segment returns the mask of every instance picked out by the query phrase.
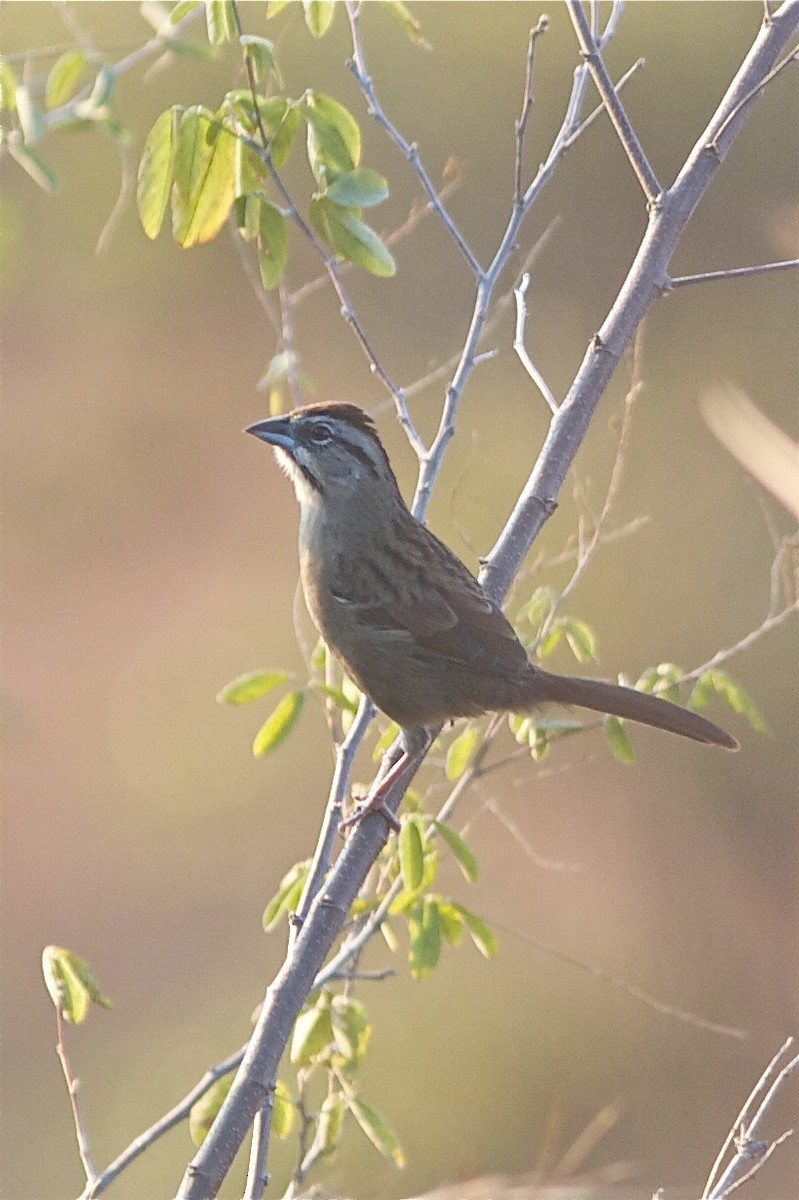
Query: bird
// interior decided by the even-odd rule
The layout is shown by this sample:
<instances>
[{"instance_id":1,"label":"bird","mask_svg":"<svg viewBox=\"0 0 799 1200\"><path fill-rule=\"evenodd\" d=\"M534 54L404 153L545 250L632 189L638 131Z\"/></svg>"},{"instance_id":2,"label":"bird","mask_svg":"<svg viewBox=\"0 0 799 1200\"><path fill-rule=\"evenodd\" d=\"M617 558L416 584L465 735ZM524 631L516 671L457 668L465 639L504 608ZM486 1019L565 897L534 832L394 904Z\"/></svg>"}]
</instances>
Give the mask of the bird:
<instances>
[{"instance_id":1,"label":"bird","mask_svg":"<svg viewBox=\"0 0 799 1200\"><path fill-rule=\"evenodd\" d=\"M552 674L530 660L508 618L462 561L409 511L371 417L355 404L335 401L310 405L251 424L244 431L273 446L278 462L291 479L299 505L299 556L301 581L307 608L316 628L345 671L377 707L404 730L425 732L453 719L493 712L529 712L548 702L578 706L674 733L698 742L736 750L737 740L701 715L653 695L601 679Z\"/></svg>"}]
</instances>

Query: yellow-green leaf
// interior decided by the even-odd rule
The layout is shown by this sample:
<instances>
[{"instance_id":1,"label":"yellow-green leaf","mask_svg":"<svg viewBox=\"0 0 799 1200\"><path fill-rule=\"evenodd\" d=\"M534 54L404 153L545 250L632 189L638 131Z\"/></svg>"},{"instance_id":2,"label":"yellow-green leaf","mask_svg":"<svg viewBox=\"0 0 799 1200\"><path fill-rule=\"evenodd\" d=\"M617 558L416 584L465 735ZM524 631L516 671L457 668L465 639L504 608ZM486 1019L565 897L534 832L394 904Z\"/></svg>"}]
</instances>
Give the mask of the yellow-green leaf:
<instances>
[{"instance_id":1,"label":"yellow-green leaf","mask_svg":"<svg viewBox=\"0 0 799 1200\"><path fill-rule=\"evenodd\" d=\"M613 754L617 761L623 764L632 764L635 760L635 752L632 744L621 721L615 716L607 715L603 722L604 733Z\"/></svg>"},{"instance_id":2,"label":"yellow-green leaf","mask_svg":"<svg viewBox=\"0 0 799 1200\"><path fill-rule=\"evenodd\" d=\"M397 1167L403 1169L406 1163L405 1157L397 1138L381 1116L360 1100L354 1097L348 1099L347 1103L350 1111L361 1129L377 1150Z\"/></svg>"},{"instance_id":3,"label":"yellow-green leaf","mask_svg":"<svg viewBox=\"0 0 799 1200\"><path fill-rule=\"evenodd\" d=\"M317 231L336 251L341 257L379 277L392 277L396 272L395 261L385 245L373 230L350 211L331 203L324 196L311 201L309 212L312 223Z\"/></svg>"},{"instance_id":4,"label":"yellow-green leaf","mask_svg":"<svg viewBox=\"0 0 799 1200\"><path fill-rule=\"evenodd\" d=\"M596 642L594 632L586 622L574 617L564 617L561 621L566 639L577 661L583 663L595 661L596 655Z\"/></svg>"},{"instance_id":5,"label":"yellow-green leaf","mask_svg":"<svg viewBox=\"0 0 799 1200\"><path fill-rule=\"evenodd\" d=\"M383 176L370 168L358 167L351 171L343 172L327 185L325 194L329 200L340 206L356 208L372 207L382 202L388 197L389 191L387 182Z\"/></svg>"},{"instance_id":6,"label":"yellow-green leaf","mask_svg":"<svg viewBox=\"0 0 799 1200\"><path fill-rule=\"evenodd\" d=\"M475 724L468 724L464 729L450 744L447 751L445 766L446 778L450 781L455 781L463 774L471 761L475 751L481 740L482 734L480 727Z\"/></svg>"},{"instance_id":7,"label":"yellow-green leaf","mask_svg":"<svg viewBox=\"0 0 799 1200\"><path fill-rule=\"evenodd\" d=\"M298 689L287 694L279 703L256 735L253 744L253 754L257 757L262 757L273 751L288 737L301 714L306 694Z\"/></svg>"},{"instance_id":8,"label":"yellow-green leaf","mask_svg":"<svg viewBox=\"0 0 799 1200\"><path fill-rule=\"evenodd\" d=\"M202 1145L229 1091L233 1081L232 1073L217 1080L195 1103L190 1110L188 1124L189 1134L193 1143L197 1146Z\"/></svg>"},{"instance_id":9,"label":"yellow-green leaf","mask_svg":"<svg viewBox=\"0 0 799 1200\"><path fill-rule=\"evenodd\" d=\"M273 1109L271 1130L279 1139L284 1140L292 1134L296 1121L296 1108L292 1100L290 1092L284 1083L279 1078L276 1083L273 1101Z\"/></svg>"},{"instance_id":10,"label":"yellow-green leaf","mask_svg":"<svg viewBox=\"0 0 799 1200\"><path fill-rule=\"evenodd\" d=\"M331 97L323 93L311 91L304 96L303 111L308 123L308 155L313 174L320 186L324 186L338 174L351 171L359 165L361 154L361 135L357 121L345 107Z\"/></svg>"},{"instance_id":11,"label":"yellow-green leaf","mask_svg":"<svg viewBox=\"0 0 799 1200\"><path fill-rule=\"evenodd\" d=\"M160 231L171 191L175 156L175 138L178 110L174 107L160 114L147 137L138 168L137 185L137 206L142 227L147 237L154 240Z\"/></svg>"},{"instance_id":12,"label":"yellow-green leaf","mask_svg":"<svg viewBox=\"0 0 799 1200\"><path fill-rule=\"evenodd\" d=\"M248 704L288 681L291 677L290 673L283 671L256 671L241 675L223 687L216 696L217 702L238 705Z\"/></svg>"},{"instance_id":13,"label":"yellow-green leaf","mask_svg":"<svg viewBox=\"0 0 799 1200\"><path fill-rule=\"evenodd\" d=\"M465 841L454 829L442 822L434 821L435 828L454 856L465 878L471 883L475 883L479 875L479 868L476 857Z\"/></svg>"},{"instance_id":14,"label":"yellow-green leaf","mask_svg":"<svg viewBox=\"0 0 799 1200\"><path fill-rule=\"evenodd\" d=\"M396 18L400 23L406 35L411 42L421 48L430 51L432 47L422 33L420 23L414 16L402 0L383 0L384 5Z\"/></svg>"},{"instance_id":15,"label":"yellow-green leaf","mask_svg":"<svg viewBox=\"0 0 799 1200\"><path fill-rule=\"evenodd\" d=\"M315 38L321 38L327 31L334 16L334 5L333 0L303 0L303 8L307 27Z\"/></svg>"},{"instance_id":16,"label":"yellow-green leaf","mask_svg":"<svg viewBox=\"0 0 799 1200\"><path fill-rule=\"evenodd\" d=\"M400 868L405 888L410 892L414 892L421 886L424 876L424 852L422 836L417 819L407 818L402 821L398 842Z\"/></svg>"},{"instance_id":17,"label":"yellow-green leaf","mask_svg":"<svg viewBox=\"0 0 799 1200\"><path fill-rule=\"evenodd\" d=\"M498 952L498 943L496 937L484 921L461 905L455 905L465 924L468 932L479 951L488 959L494 958Z\"/></svg>"},{"instance_id":18,"label":"yellow-green leaf","mask_svg":"<svg viewBox=\"0 0 799 1200\"><path fill-rule=\"evenodd\" d=\"M0 111L16 112L16 96L17 82L13 71L8 63L0 59Z\"/></svg>"},{"instance_id":19,"label":"yellow-green leaf","mask_svg":"<svg viewBox=\"0 0 799 1200\"><path fill-rule=\"evenodd\" d=\"M255 35L248 35L242 34L239 38L239 42L248 54L257 84L266 84L270 71L275 77L275 81L278 87L282 87L282 80L275 56L274 49L274 44L271 40Z\"/></svg>"},{"instance_id":20,"label":"yellow-green leaf","mask_svg":"<svg viewBox=\"0 0 799 1200\"><path fill-rule=\"evenodd\" d=\"M296 1021L292 1037L290 1053L291 1062L298 1065L307 1065L318 1055L324 1052L329 1046L333 1039L332 1019L329 1004L321 1000L313 1008L303 1011Z\"/></svg>"},{"instance_id":21,"label":"yellow-green leaf","mask_svg":"<svg viewBox=\"0 0 799 1200\"><path fill-rule=\"evenodd\" d=\"M734 712L745 717L755 731L768 734L769 728L752 697L739 682L723 671L716 669L704 673L697 681L690 699L690 708L701 709L706 706L710 697L714 693L722 698Z\"/></svg>"},{"instance_id":22,"label":"yellow-green leaf","mask_svg":"<svg viewBox=\"0 0 799 1200\"><path fill-rule=\"evenodd\" d=\"M86 57L81 50L70 50L59 57L54 64L50 71L45 88L45 104L48 109L52 109L70 100L77 90L79 80L86 66Z\"/></svg>"},{"instance_id":23,"label":"yellow-green leaf","mask_svg":"<svg viewBox=\"0 0 799 1200\"><path fill-rule=\"evenodd\" d=\"M86 1020L92 1002L106 1009L111 1008L111 1003L101 992L86 960L63 947L51 945L45 948L42 955L42 968L46 986L53 1002L68 1022L79 1024Z\"/></svg>"},{"instance_id":24,"label":"yellow-green leaf","mask_svg":"<svg viewBox=\"0 0 799 1200\"><path fill-rule=\"evenodd\" d=\"M371 1025L364 1005L351 997L340 995L333 998L331 1009L332 1030L336 1049L348 1066L353 1066L365 1057L371 1037Z\"/></svg>"},{"instance_id":25,"label":"yellow-green leaf","mask_svg":"<svg viewBox=\"0 0 799 1200\"><path fill-rule=\"evenodd\" d=\"M171 11L169 15L169 24L175 25L197 8L203 3L203 0L180 0Z\"/></svg>"},{"instance_id":26,"label":"yellow-green leaf","mask_svg":"<svg viewBox=\"0 0 799 1200\"><path fill-rule=\"evenodd\" d=\"M441 925L437 899L427 896L409 918L409 960L412 977L418 981L430 975L438 963L441 950Z\"/></svg>"},{"instance_id":27,"label":"yellow-green leaf","mask_svg":"<svg viewBox=\"0 0 799 1200\"><path fill-rule=\"evenodd\" d=\"M235 182L235 137L220 126L207 110L195 106L185 111L178 126L174 166L175 185L172 194L173 237L183 249L206 243L214 238L226 220L234 198Z\"/></svg>"},{"instance_id":28,"label":"yellow-green leaf","mask_svg":"<svg viewBox=\"0 0 799 1200\"><path fill-rule=\"evenodd\" d=\"M283 914L295 911L299 902L308 874L309 861L305 860L294 865L284 876L277 892L267 905L262 918L262 925L265 932L270 932Z\"/></svg>"},{"instance_id":29,"label":"yellow-green leaf","mask_svg":"<svg viewBox=\"0 0 799 1200\"><path fill-rule=\"evenodd\" d=\"M26 145L36 142L46 132L46 121L44 115L32 99L27 86L21 85L16 89L15 98L17 113Z\"/></svg>"},{"instance_id":30,"label":"yellow-green leaf","mask_svg":"<svg viewBox=\"0 0 799 1200\"><path fill-rule=\"evenodd\" d=\"M210 45L219 45L227 42L236 37L237 27L231 0L205 0L207 33Z\"/></svg>"},{"instance_id":31,"label":"yellow-green leaf","mask_svg":"<svg viewBox=\"0 0 799 1200\"><path fill-rule=\"evenodd\" d=\"M268 290L277 285L283 272L287 256L287 237L284 219L281 213L269 203L261 201L257 242L259 272L264 288Z\"/></svg>"}]
</instances>

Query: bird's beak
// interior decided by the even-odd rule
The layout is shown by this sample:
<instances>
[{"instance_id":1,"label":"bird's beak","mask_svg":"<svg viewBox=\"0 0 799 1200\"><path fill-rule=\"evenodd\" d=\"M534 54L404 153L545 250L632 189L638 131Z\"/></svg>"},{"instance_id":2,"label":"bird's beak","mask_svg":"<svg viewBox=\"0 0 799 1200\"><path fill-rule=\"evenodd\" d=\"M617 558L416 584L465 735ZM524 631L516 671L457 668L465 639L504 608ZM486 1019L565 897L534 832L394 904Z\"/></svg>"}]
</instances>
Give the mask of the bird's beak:
<instances>
[{"instance_id":1,"label":"bird's beak","mask_svg":"<svg viewBox=\"0 0 799 1200\"><path fill-rule=\"evenodd\" d=\"M247 426L244 432L251 434L277 447L290 452L296 447L296 439L292 431L290 419L285 416L266 419Z\"/></svg>"}]
</instances>

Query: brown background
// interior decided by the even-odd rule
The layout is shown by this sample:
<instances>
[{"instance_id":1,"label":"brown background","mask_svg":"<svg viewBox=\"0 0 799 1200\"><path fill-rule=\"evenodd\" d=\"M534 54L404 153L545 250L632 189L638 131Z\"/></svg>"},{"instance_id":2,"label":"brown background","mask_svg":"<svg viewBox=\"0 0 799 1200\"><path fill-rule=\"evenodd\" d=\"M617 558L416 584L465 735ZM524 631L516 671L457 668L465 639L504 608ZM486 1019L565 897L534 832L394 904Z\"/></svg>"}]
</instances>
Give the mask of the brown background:
<instances>
[{"instance_id":1,"label":"brown background","mask_svg":"<svg viewBox=\"0 0 799 1200\"><path fill-rule=\"evenodd\" d=\"M248 745L269 704L237 711L214 704L220 685L259 665L305 670L293 629L296 511L288 484L242 426L266 413L257 384L276 342L228 237L191 254L145 239L129 202L106 254L93 249L119 188L117 153L100 135L72 135L41 143L60 176L60 196L50 199L4 160L2 210L5 473L4 1149L3 1198L61 1200L83 1186L38 958L46 942L64 943L89 958L116 1007L68 1034L97 1165L103 1165L246 1037L249 1015L281 958L284 936L261 933L260 912L286 867L310 851L332 765L321 711L311 703L299 732L271 760L254 761ZM411 983L400 954L398 979L362 992L376 1026L362 1093L397 1129L411 1166L398 1176L353 1128L324 1184L359 1196L399 1197L449 1178L532 1169L550 1126L563 1149L604 1103L619 1102L621 1119L585 1166L631 1162L639 1196L663 1184L697 1191L742 1100L783 1037L796 1031L796 622L743 653L731 668L758 700L773 731L767 738L714 709L744 743L737 758L637 732L638 766L616 766L595 732L569 742L540 767L523 762L492 777L463 807L483 870L476 888L447 868L441 886L504 928L500 960L488 965L469 948L448 951L431 981ZM708 382L732 379L796 438L797 278L786 274L683 291L655 307L646 326L641 397L616 522L650 517L636 536L600 553L569 607L597 627L603 674L673 659L691 668L758 625L766 608L772 549L758 495L702 425L695 399ZM364 14L365 47L385 105L436 176L453 155L466 174L451 210L484 262L505 225L512 188L513 122L520 101L527 31L539 8L498 3L420 6L432 54L412 47L382 8ZM605 122L574 148L523 233L523 251L557 214L561 223L535 269L528 344L555 392L561 396L627 270L646 220L638 188ZM625 96L660 179L671 180L756 33L761 4L630 4L608 60L616 76L641 54L649 63ZM471 563L492 544L544 439L547 415L511 353L512 322L496 333L500 359L475 371L431 512L431 524ZM692 272L797 255L796 82L785 75L761 102L681 243L676 269ZM472 280L432 219L397 250L398 276L390 283L352 275L349 289L383 363L407 384L461 345L471 308ZM261 4L244 7L248 31L274 37L289 90L320 87L350 106L365 128L365 161L389 175L393 198L372 216L383 231L401 222L417 189L408 170L368 121L343 61L349 51L342 13L325 41L312 43L296 10L267 26ZM375 411L407 496L413 488L413 456L327 291L300 309L296 337L316 398L352 398ZM185 59L142 84L141 70L120 80L117 109L133 130L133 160L154 117L169 103L218 102L236 72L231 48L210 68ZM572 485L596 511L603 501L627 372L618 372L539 547L556 556L576 526ZM577 55L565 8L555 3L540 58L527 164L538 164L558 123ZM524 943L526 933L631 979L661 999L747 1030L741 1043L673 1022ZM161 1142L112 1191L123 1199L171 1195L191 1148L183 1129ZM84 4L76 11L87 31L116 58L147 36L136 5ZM49 5L9 4L1 12L4 52L67 40ZM755 1197L794 1197L798 1149L789 1142L746 1194ZM541 856L580 867L559 873L534 864L480 804L501 802ZM412 406L425 436L436 426L442 390L433 388ZM293 285L318 269L297 238L291 238ZM769 1131L777 1134L795 1118L796 1086L776 1106ZM310 191L299 148L289 174L298 196ZM279 1185L292 1159L281 1145L270 1162ZM551 566L535 578L558 587L565 569ZM784 514L766 504L778 529L789 530Z\"/></svg>"}]
</instances>

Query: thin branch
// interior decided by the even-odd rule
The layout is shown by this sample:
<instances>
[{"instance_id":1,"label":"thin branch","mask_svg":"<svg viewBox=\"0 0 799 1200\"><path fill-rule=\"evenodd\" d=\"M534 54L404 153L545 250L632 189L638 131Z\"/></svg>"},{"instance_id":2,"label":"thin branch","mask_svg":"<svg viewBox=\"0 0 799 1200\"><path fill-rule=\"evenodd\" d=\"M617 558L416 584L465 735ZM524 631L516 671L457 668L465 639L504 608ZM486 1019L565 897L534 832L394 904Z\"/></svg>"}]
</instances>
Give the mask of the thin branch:
<instances>
[{"instance_id":1,"label":"thin branch","mask_svg":"<svg viewBox=\"0 0 799 1200\"><path fill-rule=\"evenodd\" d=\"M251 1146L247 1177L242 1200L261 1200L263 1193L269 1182L269 1175L266 1169L266 1162L274 1103L274 1090L272 1089L266 1102L255 1116L253 1124Z\"/></svg>"},{"instance_id":2,"label":"thin branch","mask_svg":"<svg viewBox=\"0 0 799 1200\"><path fill-rule=\"evenodd\" d=\"M524 143L528 121L532 108L533 102L532 87L536 45L537 41L549 28L549 18L543 14L535 27L530 30L529 36L525 79L521 115L515 124L516 134L516 149L514 174L515 182L515 203L521 205L523 196L522 181Z\"/></svg>"},{"instance_id":3,"label":"thin branch","mask_svg":"<svg viewBox=\"0 0 799 1200\"><path fill-rule=\"evenodd\" d=\"M567 4L583 57L590 69L592 77L613 125L636 175L649 205L653 204L663 190L636 135L605 66L601 54L582 7L581 0L567 0Z\"/></svg>"},{"instance_id":4,"label":"thin branch","mask_svg":"<svg viewBox=\"0 0 799 1200\"><path fill-rule=\"evenodd\" d=\"M80 1084L78 1079L73 1075L66 1050L64 1035L65 1025L63 1014L60 1005L56 1004L57 1041L56 1050L66 1082L72 1111L79 1153L87 1182L87 1187L92 1186L98 1177L93 1165L89 1144L88 1133L81 1112L78 1096Z\"/></svg>"},{"instance_id":5,"label":"thin branch","mask_svg":"<svg viewBox=\"0 0 799 1200\"><path fill-rule=\"evenodd\" d=\"M223 1062L209 1069L195 1086L179 1103L139 1136L99 1175L86 1188L79 1200L93 1200L101 1195L120 1174L142 1153L173 1128L187 1119L194 1104L206 1094L218 1080L236 1069L243 1059L246 1049L245 1045Z\"/></svg>"},{"instance_id":6,"label":"thin branch","mask_svg":"<svg viewBox=\"0 0 799 1200\"><path fill-rule=\"evenodd\" d=\"M525 347L525 330L527 315L527 308L525 298L530 282L530 274L525 271L518 286L513 289L516 302L516 324L513 348L530 378L540 392L548 406L553 413L557 412L558 406L554 396L543 377L533 363Z\"/></svg>"},{"instance_id":7,"label":"thin branch","mask_svg":"<svg viewBox=\"0 0 799 1200\"><path fill-rule=\"evenodd\" d=\"M714 271L686 276L667 278L662 286L662 292L666 294L681 287L689 285L749 277L791 269L799 268L799 259L791 259L745 267Z\"/></svg>"},{"instance_id":8,"label":"thin branch","mask_svg":"<svg viewBox=\"0 0 799 1200\"><path fill-rule=\"evenodd\" d=\"M351 0L345 0L345 9L350 25L353 53L347 64L364 96L368 112L376 121L410 164L418 178L431 206L452 238L474 275L478 277L482 274L479 262L445 207L422 162L416 144L407 142L389 119L378 100L374 86L366 68L360 32L360 16L361 6Z\"/></svg>"},{"instance_id":9,"label":"thin branch","mask_svg":"<svg viewBox=\"0 0 799 1200\"><path fill-rule=\"evenodd\" d=\"M765 75L761 81L740 99L717 130L709 147L718 150L722 138L731 124L743 111L747 106L761 95L766 86L776 78L786 67L799 61L799 47L787 56Z\"/></svg>"}]
</instances>

